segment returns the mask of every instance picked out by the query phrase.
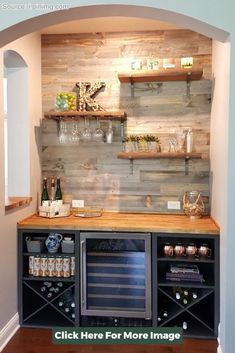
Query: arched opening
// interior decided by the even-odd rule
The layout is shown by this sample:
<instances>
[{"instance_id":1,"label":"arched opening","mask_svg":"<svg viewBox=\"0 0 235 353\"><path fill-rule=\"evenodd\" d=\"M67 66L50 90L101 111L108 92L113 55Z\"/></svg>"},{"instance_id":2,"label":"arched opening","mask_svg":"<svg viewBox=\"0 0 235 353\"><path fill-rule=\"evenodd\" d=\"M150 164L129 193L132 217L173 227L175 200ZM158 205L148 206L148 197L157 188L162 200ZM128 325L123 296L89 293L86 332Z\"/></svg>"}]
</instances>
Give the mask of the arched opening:
<instances>
[{"instance_id":1,"label":"arched opening","mask_svg":"<svg viewBox=\"0 0 235 353\"><path fill-rule=\"evenodd\" d=\"M92 5L90 6L83 6L71 8L67 10L63 10L32 17L10 27L2 31L0 42L0 46L6 45L8 43L29 33L40 30L45 27L68 21L91 18L119 16L152 19L173 23L179 26L190 29L197 32L212 38L223 42L228 39L229 33L223 30L206 23L194 18L179 13L158 8L129 5Z\"/></svg>"},{"instance_id":2,"label":"arched opening","mask_svg":"<svg viewBox=\"0 0 235 353\"><path fill-rule=\"evenodd\" d=\"M166 21L175 23L193 30L213 38L218 41L224 42L228 37L228 33L224 31L192 18L179 14L159 9L129 6L119 6L114 5L110 6L90 6L71 9L73 10L60 11L56 13L52 13L30 19L3 31L0 43L4 45L30 32L41 29L43 27L70 20L82 18L94 18L100 16L112 16L113 14L121 16L132 16L155 19L159 18ZM224 105L226 112L228 108L228 103L227 99L223 100L223 98L230 92L224 91L222 97L218 91L217 96L217 103L221 102L220 108L223 112L222 106ZM220 54L224 50L229 54L229 49L227 44L221 44L219 50ZM220 163L225 156L223 155L220 160ZM224 232L223 227L221 227L221 231ZM219 169L223 170L220 164ZM219 143L216 148L220 148ZM223 257L223 261L225 261L225 257ZM226 214L226 209L223 210ZM213 112L217 115L216 111ZM219 129L217 129L218 134Z\"/></svg>"},{"instance_id":3,"label":"arched opening","mask_svg":"<svg viewBox=\"0 0 235 353\"><path fill-rule=\"evenodd\" d=\"M4 153L5 159L4 163L5 167L5 199L9 196L26 196L30 193L29 188L30 184L29 179L29 124L28 101L28 66L24 59L16 51L10 50L6 50L4 53Z\"/></svg>"}]
</instances>

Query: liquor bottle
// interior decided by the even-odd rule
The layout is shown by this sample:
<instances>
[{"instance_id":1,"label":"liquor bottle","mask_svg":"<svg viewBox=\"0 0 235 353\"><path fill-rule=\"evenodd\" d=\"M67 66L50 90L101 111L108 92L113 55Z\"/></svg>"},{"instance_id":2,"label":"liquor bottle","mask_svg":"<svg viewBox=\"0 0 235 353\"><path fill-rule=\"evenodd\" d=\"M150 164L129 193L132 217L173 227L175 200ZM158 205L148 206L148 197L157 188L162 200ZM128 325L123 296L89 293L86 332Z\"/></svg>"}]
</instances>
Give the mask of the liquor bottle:
<instances>
[{"instance_id":1,"label":"liquor bottle","mask_svg":"<svg viewBox=\"0 0 235 353\"><path fill-rule=\"evenodd\" d=\"M106 143L112 143L113 141L113 133L112 122L110 119L109 123L109 127L106 133Z\"/></svg>"},{"instance_id":2,"label":"liquor bottle","mask_svg":"<svg viewBox=\"0 0 235 353\"><path fill-rule=\"evenodd\" d=\"M49 198L47 186L47 178L44 178L43 181L43 187L41 197L41 205L44 206L49 206Z\"/></svg>"},{"instance_id":3,"label":"liquor bottle","mask_svg":"<svg viewBox=\"0 0 235 353\"><path fill-rule=\"evenodd\" d=\"M60 183L60 178L57 178L57 182L55 196L55 200L58 201L62 200L62 195Z\"/></svg>"},{"instance_id":4,"label":"liquor bottle","mask_svg":"<svg viewBox=\"0 0 235 353\"><path fill-rule=\"evenodd\" d=\"M50 196L50 200L53 201L55 200L55 180L53 177L51 180L51 185Z\"/></svg>"},{"instance_id":5,"label":"liquor bottle","mask_svg":"<svg viewBox=\"0 0 235 353\"><path fill-rule=\"evenodd\" d=\"M191 128L189 128L186 134L186 152L189 153L193 151L193 132Z\"/></svg>"}]
</instances>

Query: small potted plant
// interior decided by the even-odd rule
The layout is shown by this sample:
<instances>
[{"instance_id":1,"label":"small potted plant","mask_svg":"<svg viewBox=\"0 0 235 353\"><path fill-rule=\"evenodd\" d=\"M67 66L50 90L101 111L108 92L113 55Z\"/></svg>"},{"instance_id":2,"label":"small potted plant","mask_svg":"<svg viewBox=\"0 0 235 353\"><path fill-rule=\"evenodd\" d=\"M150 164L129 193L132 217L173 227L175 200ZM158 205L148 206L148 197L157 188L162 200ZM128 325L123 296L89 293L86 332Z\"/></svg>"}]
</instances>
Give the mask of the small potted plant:
<instances>
[{"instance_id":1,"label":"small potted plant","mask_svg":"<svg viewBox=\"0 0 235 353\"><path fill-rule=\"evenodd\" d=\"M146 141L146 136L142 135L143 136L139 136L138 141L138 150L141 151L146 151L148 150L147 139Z\"/></svg>"},{"instance_id":2,"label":"small potted plant","mask_svg":"<svg viewBox=\"0 0 235 353\"><path fill-rule=\"evenodd\" d=\"M135 135L130 135L130 140L132 144L132 151L138 151L138 146L139 136Z\"/></svg>"},{"instance_id":3,"label":"small potted plant","mask_svg":"<svg viewBox=\"0 0 235 353\"><path fill-rule=\"evenodd\" d=\"M132 143L130 139L130 137L125 137L127 138L124 138L122 142L123 142L123 151L126 152L131 152L132 150Z\"/></svg>"},{"instance_id":4,"label":"small potted plant","mask_svg":"<svg viewBox=\"0 0 235 353\"><path fill-rule=\"evenodd\" d=\"M152 151L156 151L160 152L161 150L160 142L159 138L153 135L147 135L146 138L148 146L148 150Z\"/></svg>"}]
</instances>

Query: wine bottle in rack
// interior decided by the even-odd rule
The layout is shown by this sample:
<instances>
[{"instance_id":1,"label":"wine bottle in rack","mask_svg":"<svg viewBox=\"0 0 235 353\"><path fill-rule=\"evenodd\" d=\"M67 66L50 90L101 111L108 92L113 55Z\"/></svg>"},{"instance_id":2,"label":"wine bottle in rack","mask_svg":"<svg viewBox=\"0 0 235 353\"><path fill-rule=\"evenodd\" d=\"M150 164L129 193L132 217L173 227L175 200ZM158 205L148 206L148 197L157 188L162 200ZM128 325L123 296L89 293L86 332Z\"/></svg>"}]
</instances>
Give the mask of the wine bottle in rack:
<instances>
[{"instance_id":1,"label":"wine bottle in rack","mask_svg":"<svg viewBox=\"0 0 235 353\"><path fill-rule=\"evenodd\" d=\"M183 321L182 326L183 330L187 330L188 326L187 322L185 321Z\"/></svg>"},{"instance_id":2,"label":"wine bottle in rack","mask_svg":"<svg viewBox=\"0 0 235 353\"><path fill-rule=\"evenodd\" d=\"M198 294L196 290L193 290L191 293L193 299L196 300L198 298Z\"/></svg>"},{"instance_id":3,"label":"wine bottle in rack","mask_svg":"<svg viewBox=\"0 0 235 353\"><path fill-rule=\"evenodd\" d=\"M63 307L64 305L64 301L62 300L61 299L58 303L59 308L60 307Z\"/></svg>"},{"instance_id":4,"label":"wine bottle in rack","mask_svg":"<svg viewBox=\"0 0 235 353\"><path fill-rule=\"evenodd\" d=\"M180 287L173 287L173 289L172 290L176 300L180 302L179 303L183 305L187 305L189 302L189 290L185 288L183 289Z\"/></svg>"},{"instance_id":5,"label":"wine bottle in rack","mask_svg":"<svg viewBox=\"0 0 235 353\"><path fill-rule=\"evenodd\" d=\"M186 289L183 290L183 295L182 302L185 306L186 305L189 303L189 291Z\"/></svg>"},{"instance_id":6,"label":"wine bottle in rack","mask_svg":"<svg viewBox=\"0 0 235 353\"><path fill-rule=\"evenodd\" d=\"M168 311L164 309L162 311L161 309L157 318L157 321L160 323L164 318L165 320L168 316Z\"/></svg>"},{"instance_id":7,"label":"wine bottle in rack","mask_svg":"<svg viewBox=\"0 0 235 353\"><path fill-rule=\"evenodd\" d=\"M74 319L75 319L75 315L74 311L71 315L71 318Z\"/></svg>"},{"instance_id":8,"label":"wine bottle in rack","mask_svg":"<svg viewBox=\"0 0 235 353\"><path fill-rule=\"evenodd\" d=\"M181 288L179 287L173 287L173 293L175 297L175 299L180 300L181 300L183 292Z\"/></svg>"}]
</instances>

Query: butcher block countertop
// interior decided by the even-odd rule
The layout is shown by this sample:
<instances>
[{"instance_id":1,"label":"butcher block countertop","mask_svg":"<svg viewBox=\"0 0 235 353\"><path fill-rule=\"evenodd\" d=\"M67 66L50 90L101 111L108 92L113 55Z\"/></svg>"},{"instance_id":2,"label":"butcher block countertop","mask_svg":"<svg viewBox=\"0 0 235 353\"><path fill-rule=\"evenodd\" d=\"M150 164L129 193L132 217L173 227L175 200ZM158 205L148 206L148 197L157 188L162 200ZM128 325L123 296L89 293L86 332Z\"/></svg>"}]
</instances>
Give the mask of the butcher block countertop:
<instances>
[{"instance_id":1,"label":"butcher block countertop","mask_svg":"<svg viewBox=\"0 0 235 353\"><path fill-rule=\"evenodd\" d=\"M219 235L219 228L211 217L204 217L200 219L191 220L184 215L171 215L147 214L141 213L137 214L133 213L126 213L104 212L101 217L87 218L76 217L72 215L62 218L52 218L52 219L40 217L35 215L21 221L17 224L19 229L29 229L70 230L108 231L122 231L145 232L181 233L202 234L206 234Z\"/></svg>"}]
</instances>

